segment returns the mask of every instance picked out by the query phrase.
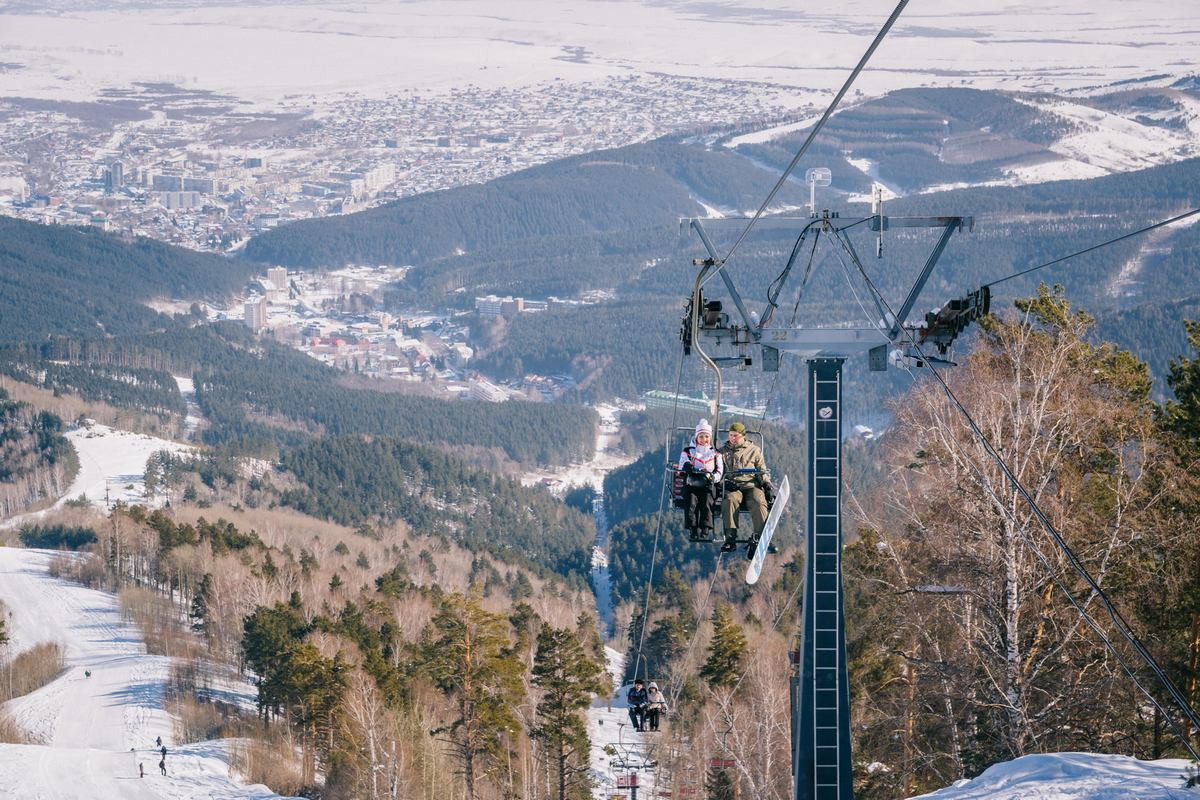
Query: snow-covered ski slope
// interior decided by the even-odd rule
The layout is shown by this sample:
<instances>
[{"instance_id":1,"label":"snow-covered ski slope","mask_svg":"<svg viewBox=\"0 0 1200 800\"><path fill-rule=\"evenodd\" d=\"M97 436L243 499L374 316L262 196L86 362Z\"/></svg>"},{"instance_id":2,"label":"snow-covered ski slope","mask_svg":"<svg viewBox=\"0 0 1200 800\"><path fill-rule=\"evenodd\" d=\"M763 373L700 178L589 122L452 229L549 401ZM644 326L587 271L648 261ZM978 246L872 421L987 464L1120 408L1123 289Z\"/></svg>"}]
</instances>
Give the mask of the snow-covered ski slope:
<instances>
[{"instance_id":1,"label":"snow-covered ski slope","mask_svg":"<svg viewBox=\"0 0 1200 800\"><path fill-rule=\"evenodd\" d=\"M1200 789L1185 790L1185 771L1189 762L1181 759L1142 761L1125 756L1084 753L1058 753L1033 755L994 765L975 778L921 797L925 800L1192 800L1200 796Z\"/></svg>"},{"instance_id":2,"label":"snow-covered ski slope","mask_svg":"<svg viewBox=\"0 0 1200 800\"><path fill-rule=\"evenodd\" d=\"M122 619L115 596L49 577L46 567L54 552L0 547L0 598L12 613L8 621L15 653L40 642L57 641L65 646L67 669L61 677L39 690L6 704L5 709L39 744L22 745L0 744L0 798L31 800L169 799L200 798L207 800L262 799L279 797L264 787L241 785L229 775L228 741L178 745L173 741L171 719L163 707L170 659L146 654L138 628ZM161 736L168 749L166 778L159 775L155 738ZM138 763L145 765L146 778L138 778Z\"/></svg>"},{"instance_id":3,"label":"snow-covered ski slope","mask_svg":"<svg viewBox=\"0 0 1200 800\"><path fill-rule=\"evenodd\" d=\"M647 758L653 758L653 738L660 735L635 732L632 728L626 694L632 684L622 684L625 666L625 655L612 648L605 646L606 666L615 686L619 687L613 698L596 696L587 712L587 725L591 746L590 763L594 797L605 800L617 793L616 776L639 772L645 788L653 783L653 771L627 767L621 765L641 763Z\"/></svg>"},{"instance_id":4,"label":"snow-covered ski slope","mask_svg":"<svg viewBox=\"0 0 1200 800\"><path fill-rule=\"evenodd\" d=\"M194 452L189 446L168 440L93 423L70 431L65 434L79 456L80 470L68 489L52 508L61 508L68 502L86 497L93 507L102 512L107 510L109 503L143 504L152 507L162 506L165 496L146 496L144 478L147 461L152 453L163 450L177 454ZM35 523L47 514L47 509L14 516L0 522L0 528L13 528Z\"/></svg>"}]
</instances>

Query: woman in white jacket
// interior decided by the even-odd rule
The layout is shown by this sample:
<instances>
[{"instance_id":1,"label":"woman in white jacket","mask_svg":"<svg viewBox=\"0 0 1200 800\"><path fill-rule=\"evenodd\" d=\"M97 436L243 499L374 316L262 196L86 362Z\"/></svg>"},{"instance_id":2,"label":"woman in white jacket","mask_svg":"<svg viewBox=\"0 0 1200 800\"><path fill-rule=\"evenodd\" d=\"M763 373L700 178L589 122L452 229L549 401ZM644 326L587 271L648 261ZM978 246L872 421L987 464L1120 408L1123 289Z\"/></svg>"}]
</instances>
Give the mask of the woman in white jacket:
<instances>
[{"instance_id":1,"label":"woman in white jacket","mask_svg":"<svg viewBox=\"0 0 1200 800\"><path fill-rule=\"evenodd\" d=\"M685 524L693 540L712 538L713 530L712 507L723 477L723 458L713 445L713 431L709 422L704 418L697 424L692 442L681 452L678 467L685 475L683 491L685 502Z\"/></svg>"},{"instance_id":2,"label":"woman in white jacket","mask_svg":"<svg viewBox=\"0 0 1200 800\"><path fill-rule=\"evenodd\" d=\"M654 732L659 730L659 716L667 711L667 705L664 697L655 682L651 682L647 691L647 699L645 707L645 729Z\"/></svg>"}]
</instances>

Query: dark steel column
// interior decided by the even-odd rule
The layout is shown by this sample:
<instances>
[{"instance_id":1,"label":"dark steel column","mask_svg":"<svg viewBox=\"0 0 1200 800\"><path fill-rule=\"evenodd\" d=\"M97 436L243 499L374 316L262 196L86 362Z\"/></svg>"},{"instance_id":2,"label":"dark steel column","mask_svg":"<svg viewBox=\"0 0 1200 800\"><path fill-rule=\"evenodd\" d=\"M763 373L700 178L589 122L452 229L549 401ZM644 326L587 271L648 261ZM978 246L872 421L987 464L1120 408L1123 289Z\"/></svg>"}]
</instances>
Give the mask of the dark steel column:
<instances>
[{"instance_id":1,"label":"dark steel column","mask_svg":"<svg viewBox=\"0 0 1200 800\"><path fill-rule=\"evenodd\" d=\"M798 711L794 726L793 749L795 800L852 800L849 698L846 659L842 586L841 474L842 358L823 358L808 361L809 381L807 420L808 446L807 543Z\"/></svg>"}]
</instances>

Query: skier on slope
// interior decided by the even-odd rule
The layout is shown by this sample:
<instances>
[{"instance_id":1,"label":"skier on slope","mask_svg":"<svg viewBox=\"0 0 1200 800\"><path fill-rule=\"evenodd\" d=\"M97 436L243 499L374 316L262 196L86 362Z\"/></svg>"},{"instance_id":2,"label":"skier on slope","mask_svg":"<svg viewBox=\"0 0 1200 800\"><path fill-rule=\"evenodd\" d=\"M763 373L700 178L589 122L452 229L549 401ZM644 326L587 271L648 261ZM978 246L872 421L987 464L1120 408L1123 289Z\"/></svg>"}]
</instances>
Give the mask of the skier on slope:
<instances>
[{"instance_id":1,"label":"skier on slope","mask_svg":"<svg viewBox=\"0 0 1200 800\"><path fill-rule=\"evenodd\" d=\"M681 453L677 467L685 473L683 491L684 498L685 524L692 540L704 540L712 538L713 528L712 507L723 476L723 456L713 447L713 432L711 424L705 419L701 419L697 425L691 442Z\"/></svg>"}]
</instances>

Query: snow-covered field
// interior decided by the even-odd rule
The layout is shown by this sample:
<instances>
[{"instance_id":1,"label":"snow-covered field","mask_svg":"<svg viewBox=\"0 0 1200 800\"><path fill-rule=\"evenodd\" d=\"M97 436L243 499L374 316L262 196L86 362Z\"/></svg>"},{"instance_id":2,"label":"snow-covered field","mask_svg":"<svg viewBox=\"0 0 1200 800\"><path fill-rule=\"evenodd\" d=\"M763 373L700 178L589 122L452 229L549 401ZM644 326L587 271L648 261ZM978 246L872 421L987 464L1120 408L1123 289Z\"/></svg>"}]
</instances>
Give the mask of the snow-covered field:
<instances>
[{"instance_id":1,"label":"snow-covered field","mask_svg":"<svg viewBox=\"0 0 1200 800\"><path fill-rule=\"evenodd\" d=\"M825 91L838 85L895 4L890 0L849 0L833 5L801 7L789 0L683 0L669 4L644 0L510 0L499 7L493 0L458 0L451 5L433 0L317 0L300 4L271 0L240 4L199 0L8 0L0 6L0 51L4 52L0 94L71 100L95 100L100 90L149 80L228 94L263 105L307 104L333 94L353 92L369 97L410 90L533 85L557 80L586 81L638 72L776 83ZM1166 72L1181 74L1200 70L1200 49L1194 45L1200 10L1196 3L1131 3L1120 0L1052 0L1042 3L931 0L909 7L856 87L869 94L915 85L957 85L1044 90L1083 87Z\"/></svg>"},{"instance_id":2,"label":"snow-covered field","mask_svg":"<svg viewBox=\"0 0 1200 800\"><path fill-rule=\"evenodd\" d=\"M160 450L168 450L174 453L190 452L191 448L179 443L147 435L124 431L93 423L90 427L78 428L65 434L79 455L80 472L59 504L85 496L98 508L105 509L106 496L110 503L116 502L154 504L145 495L144 473L147 460L151 454Z\"/></svg>"},{"instance_id":3,"label":"snow-covered field","mask_svg":"<svg viewBox=\"0 0 1200 800\"><path fill-rule=\"evenodd\" d=\"M930 800L1193 800L1200 796L1200 789L1184 790L1187 761L1180 759L1141 761L1126 756L1083 753L1058 753L1026 756L1015 760L994 765L975 778L921 797Z\"/></svg>"},{"instance_id":4,"label":"snow-covered field","mask_svg":"<svg viewBox=\"0 0 1200 800\"><path fill-rule=\"evenodd\" d=\"M1062 177L1094 177L1098 174L1136 170L1200 154L1200 108L1188 106L1188 127L1178 130L1148 125L1082 104L1063 100L1028 104L1069 120L1078 127L1078 131L1049 146L1051 150L1063 156L1070 163L1090 165L1093 171L1085 171L1081 174L1069 174Z\"/></svg>"},{"instance_id":5,"label":"snow-covered field","mask_svg":"<svg viewBox=\"0 0 1200 800\"><path fill-rule=\"evenodd\" d=\"M45 566L56 553L0 547L0 598L13 613L9 620L13 653L47 640L65 645L67 670L61 677L39 690L6 704L5 710L40 743L32 745L0 744L0 797L27 800L97 800L101 798L202 798L214 800L278 797L263 786L241 786L230 775L228 741L178 745L173 741L171 720L162 706L170 659L146 654L138 628L122 619L115 596L49 577ZM155 739L161 736L168 749L166 777L159 775ZM138 778L139 762L145 767L146 778Z\"/></svg>"},{"instance_id":6,"label":"snow-covered field","mask_svg":"<svg viewBox=\"0 0 1200 800\"><path fill-rule=\"evenodd\" d=\"M67 491L52 508L60 508L68 502L86 497L92 506L103 511L112 503L120 501L130 504L138 503L150 506L160 506L165 498L146 496L144 475L146 463L152 453L162 450L178 453L193 452L189 446L152 436L125 431L98 424L93 424L69 431L66 436L77 452L80 463L79 472ZM0 528L11 528L40 518L48 512L44 510L15 516L0 522Z\"/></svg>"}]
</instances>

